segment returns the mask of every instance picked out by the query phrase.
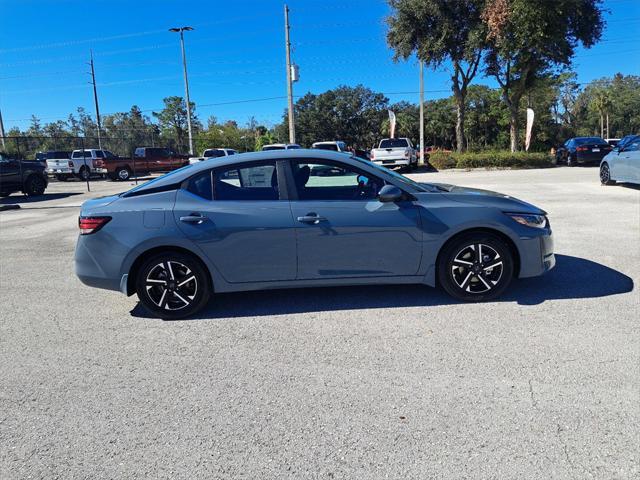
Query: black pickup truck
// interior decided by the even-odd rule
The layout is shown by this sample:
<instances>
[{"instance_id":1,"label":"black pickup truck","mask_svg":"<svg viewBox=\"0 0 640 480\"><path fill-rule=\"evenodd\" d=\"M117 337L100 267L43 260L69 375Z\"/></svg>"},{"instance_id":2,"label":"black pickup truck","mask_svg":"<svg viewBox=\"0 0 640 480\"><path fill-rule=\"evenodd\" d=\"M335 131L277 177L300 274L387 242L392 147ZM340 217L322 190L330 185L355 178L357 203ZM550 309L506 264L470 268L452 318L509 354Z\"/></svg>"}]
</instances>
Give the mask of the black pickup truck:
<instances>
[{"instance_id":1,"label":"black pickup truck","mask_svg":"<svg viewBox=\"0 0 640 480\"><path fill-rule=\"evenodd\" d=\"M14 192L21 192L29 196L43 195L48 183L44 168L40 162L22 160L11 158L6 153L0 152L0 196L7 196Z\"/></svg>"}]
</instances>

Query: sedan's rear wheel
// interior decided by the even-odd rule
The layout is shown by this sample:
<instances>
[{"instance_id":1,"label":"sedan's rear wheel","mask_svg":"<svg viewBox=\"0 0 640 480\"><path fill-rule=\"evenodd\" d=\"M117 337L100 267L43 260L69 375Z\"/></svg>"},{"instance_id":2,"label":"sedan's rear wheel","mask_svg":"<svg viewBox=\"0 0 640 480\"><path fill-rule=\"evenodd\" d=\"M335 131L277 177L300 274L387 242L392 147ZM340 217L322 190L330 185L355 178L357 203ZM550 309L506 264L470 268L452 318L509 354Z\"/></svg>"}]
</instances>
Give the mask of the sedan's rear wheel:
<instances>
[{"instance_id":1,"label":"sedan's rear wheel","mask_svg":"<svg viewBox=\"0 0 640 480\"><path fill-rule=\"evenodd\" d=\"M169 252L156 255L145 261L138 272L136 279L136 288L138 296L143 305L153 314L165 319L180 319L193 314L202 309L208 302L211 290L208 275L201 263L192 256L176 252Z\"/></svg>"},{"instance_id":2,"label":"sedan's rear wheel","mask_svg":"<svg viewBox=\"0 0 640 480\"><path fill-rule=\"evenodd\" d=\"M607 163L603 163L600 168L600 180L602 185L612 185L616 183L614 179L612 181L610 173L610 169Z\"/></svg>"},{"instance_id":3,"label":"sedan's rear wheel","mask_svg":"<svg viewBox=\"0 0 640 480\"><path fill-rule=\"evenodd\" d=\"M513 255L507 245L498 237L489 233L472 233L455 240L447 246L440 256L438 264L438 276L441 286L452 296L460 300L474 302L494 299L504 292L512 280L514 269Z\"/></svg>"}]
</instances>

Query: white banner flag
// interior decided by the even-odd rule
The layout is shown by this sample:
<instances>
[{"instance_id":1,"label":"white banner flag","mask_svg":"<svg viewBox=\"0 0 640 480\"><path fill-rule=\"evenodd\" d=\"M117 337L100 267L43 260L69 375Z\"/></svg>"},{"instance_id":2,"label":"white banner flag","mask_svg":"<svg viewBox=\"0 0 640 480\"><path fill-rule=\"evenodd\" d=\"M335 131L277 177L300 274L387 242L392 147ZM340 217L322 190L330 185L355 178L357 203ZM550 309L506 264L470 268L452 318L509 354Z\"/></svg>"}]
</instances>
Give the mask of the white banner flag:
<instances>
[{"instance_id":1,"label":"white banner flag","mask_svg":"<svg viewBox=\"0 0 640 480\"><path fill-rule=\"evenodd\" d=\"M395 138L396 117L395 113L393 111L389 110L388 110L390 125L390 138Z\"/></svg>"},{"instance_id":2,"label":"white banner flag","mask_svg":"<svg viewBox=\"0 0 640 480\"><path fill-rule=\"evenodd\" d=\"M525 149L527 152L530 146L532 134L532 129L535 115L533 110L531 108L527 108L527 117L526 132L525 145Z\"/></svg>"}]
</instances>

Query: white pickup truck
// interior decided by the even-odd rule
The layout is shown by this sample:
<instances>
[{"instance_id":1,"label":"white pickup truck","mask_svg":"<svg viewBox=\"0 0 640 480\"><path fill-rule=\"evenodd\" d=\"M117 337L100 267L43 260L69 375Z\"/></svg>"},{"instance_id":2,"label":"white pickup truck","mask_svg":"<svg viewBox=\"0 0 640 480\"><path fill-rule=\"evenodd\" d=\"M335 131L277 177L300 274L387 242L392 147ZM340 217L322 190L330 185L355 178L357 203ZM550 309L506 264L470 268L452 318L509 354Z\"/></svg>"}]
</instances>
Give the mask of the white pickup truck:
<instances>
[{"instance_id":1,"label":"white pickup truck","mask_svg":"<svg viewBox=\"0 0 640 480\"><path fill-rule=\"evenodd\" d=\"M402 167L413 168L417 166L417 154L409 138L387 138L380 141L379 147L371 150L370 156L370 160L375 163L391 168L396 167Z\"/></svg>"},{"instance_id":2,"label":"white pickup truck","mask_svg":"<svg viewBox=\"0 0 640 480\"><path fill-rule=\"evenodd\" d=\"M212 158L217 158L232 155L239 154L236 150L228 148L213 148L209 149L205 149L201 157L189 157L189 164L196 164L202 161L211 159Z\"/></svg>"},{"instance_id":3,"label":"white pickup truck","mask_svg":"<svg viewBox=\"0 0 640 480\"><path fill-rule=\"evenodd\" d=\"M47 164L46 173L50 175L55 175L59 180L64 181L71 177L75 176L83 180L87 179L93 174L104 174L108 171L100 164L102 159L115 157L116 156L107 150L93 149L87 149L83 150L74 150L69 158L62 155L53 155L60 158L51 158L47 157ZM64 152L52 152L55 153L66 153Z\"/></svg>"}]
</instances>

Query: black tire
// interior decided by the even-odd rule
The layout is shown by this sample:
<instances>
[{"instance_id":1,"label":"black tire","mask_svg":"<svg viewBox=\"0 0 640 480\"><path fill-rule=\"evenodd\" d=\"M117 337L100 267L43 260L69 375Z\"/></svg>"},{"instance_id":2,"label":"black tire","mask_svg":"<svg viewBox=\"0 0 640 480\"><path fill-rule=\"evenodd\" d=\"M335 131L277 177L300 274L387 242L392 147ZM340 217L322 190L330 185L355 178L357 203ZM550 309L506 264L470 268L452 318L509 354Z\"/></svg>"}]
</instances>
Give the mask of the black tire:
<instances>
[{"instance_id":1,"label":"black tire","mask_svg":"<svg viewBox=\"0 0 640 480\"><path fill-rule=\"evenodd\" d=\"M32 175L25 180L24 189L24 193L28 196L38 196L44 194L46 187L46 182L44 178L38 175Z\"/></svg>"},{"instance_id":2,"label":"black tire","mask_svg":"<svg viewBox=\"0 0 640 480\"><path fill-rule=\"evenodd\" d=\"M456 299L468 302L477 302L491 300L501 295L507 288L512 280L514 272L514 261L513 254L505 242L496 235L486 232L472 232L454 239L445 246L438 259L438 279L440 284L447 293ZM476 258L481 250L483 258Z\"/></svg>"},{"instance_id":3,"label":"black tire","mask_svg":"<svg viewBox=\"0 0 640 480\"><path fill-rule=\"evenodd\" d=\"M126 181L130 179L131 175L131 170L127 167L120 167L116 169L115 174L116 179L122 181Z\"/></svg>"},{"instance_id":4,"label":"black tire","mask_svg":"<svg viewBox=\"0 0 640 480\"><path fill-rule=\"evenodd\" d=\"M67 174L58 174L57 176L56 174L56 179L63 182L67 181L69 177Z\"/></svg>"},{"instance_id":5,"label":"black tire","mask_svg":"<svg viewBox=\"0 0 640 480\"><path fill-rule=\"evenodd\" d=\"M89 180L90 176L90 171L88 167L84 166L82 166L79 171L78 175L77 175L80 180L85 181Z\"/></svg>"},{"instance_id":6,"label":"black tire","mask_svg":"<svg viewBox=\"0 0 640 480\"><path fill-rule=\"evenodd\" d=\"M155 255L144 262L138 271L136 279L136 292L141 302L146 309L155 316L165 319L180 319L192 315L205 307L210 298L212 289L209 275L199 260L190 255L170 251ZM188 283L180 285L180 281Z\"/></svg>"},{"instance_id":7,"label":"black tire","mask_svg":"<svg viewBox=\"0 0 640 480\"><path fill-rule=\"evenodd\" d=\"M613 185L617 182L616 181L611 179L610 170L608 163L605 162L601 165L600 170L600 180L602 185Z\"/></svg>"}]
</instances>

